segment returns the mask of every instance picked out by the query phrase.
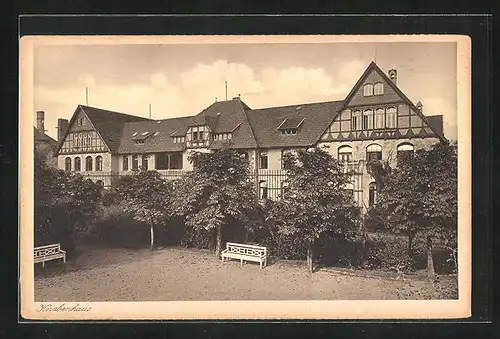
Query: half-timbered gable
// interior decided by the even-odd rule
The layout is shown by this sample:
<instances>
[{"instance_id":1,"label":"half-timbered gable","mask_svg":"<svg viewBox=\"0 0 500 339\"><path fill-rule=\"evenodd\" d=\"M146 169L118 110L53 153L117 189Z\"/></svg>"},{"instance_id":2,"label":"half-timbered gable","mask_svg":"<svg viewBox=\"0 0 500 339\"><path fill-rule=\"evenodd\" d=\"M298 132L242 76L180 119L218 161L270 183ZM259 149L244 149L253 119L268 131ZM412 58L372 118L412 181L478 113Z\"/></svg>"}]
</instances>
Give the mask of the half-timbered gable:
<instances>
[{"instance_id":1,"label":"half-timbered gable","mask_svg":"<svg viewBox=\"0 0 500 339\"><path fill-rule=\"evenodd\" d=\"M344 101L343 106L320 139L324 141L345 141L411 138L421 138L434 137L444 139L442 132L435 128L422 113L420 105L418 109L401 91L396 85L397 79L396 70L389 70L390 79L375 63L371 63Z\"/></svg>"}]
</instances>

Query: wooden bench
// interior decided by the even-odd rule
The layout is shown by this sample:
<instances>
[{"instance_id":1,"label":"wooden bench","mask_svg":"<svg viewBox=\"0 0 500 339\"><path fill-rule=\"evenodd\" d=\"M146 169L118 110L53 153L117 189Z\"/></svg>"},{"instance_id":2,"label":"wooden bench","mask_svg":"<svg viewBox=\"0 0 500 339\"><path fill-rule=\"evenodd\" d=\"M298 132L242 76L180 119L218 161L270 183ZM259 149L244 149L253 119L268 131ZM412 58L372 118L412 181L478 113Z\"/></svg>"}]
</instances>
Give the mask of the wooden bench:
<instances>
[{"instance_id":1,"label":"wooden bench","mask_svg":"<svg viewBox=\"0 0 500 339\"><path fill-rule=\"evenodd\" d=\"M243 261L252 261L260 263L260 268L266 267L267 263L267 251L266 247L251 245L241 244L228 242L226 245L226 249L222 251L221 255L222 263L223 264L225 258L239 259L241 261L241 265L243 265Z\"/></svg>"},{"instance_id":2,"label":"wooden bench","mask_svg":"<svg viewBox=\"0 0 500 339\"><path fill-rule=\"evenodd\" d=\"M42 267L44 267L44 262L57 259L62 258L64 263L66 263L66 252L60 248L60 244L51 244L53 245L48 245L34 248L34 263L42 262Z\"/></svg>"}]
</instances>

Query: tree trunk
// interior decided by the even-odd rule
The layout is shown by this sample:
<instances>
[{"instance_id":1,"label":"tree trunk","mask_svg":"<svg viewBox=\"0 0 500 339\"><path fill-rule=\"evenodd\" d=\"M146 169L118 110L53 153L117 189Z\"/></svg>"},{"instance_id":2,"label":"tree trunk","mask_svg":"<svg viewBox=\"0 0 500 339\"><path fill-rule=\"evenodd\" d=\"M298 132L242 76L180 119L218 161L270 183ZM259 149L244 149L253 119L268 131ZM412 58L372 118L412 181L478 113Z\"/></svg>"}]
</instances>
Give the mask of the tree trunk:
<instances>
[{"instance_id":1,"label":"tree trunk","mask_svg":"<svg viewBox=\"0 0 500 339\"><path fill-rule=\"evenodd\" d=\"M310 273L313 273L313 259L314 255L313 250L313 243L309 242L311 243L308 243L307 252L307 262L308 268Z\"/></svg>"},{"instance_id":2,"label":"tree trunk","mask_svg":"<svg viewBox=\"0 0 500 339\"><path fill-rule=\"evenodd\" d=\"M153 250L154 248L154 226L152 222L150 225L150 250Z\"/></svg>"},{"instance_id":3,"label":"tree trunk","mask_svg":"<svg viewBox=\"0 0 500 339\"><path fill-rule=\"evenodd\" d=\"M433 261L432 248L432 238L429 234L427 237L427 264L428 276L429 278L433 278L435 274L435 270Z\"/></svg>"},{"instance_id":4,"label":"tree trunk","mask_svg":"<svg viewBox=\"0 0 500 339\"><path fill-rule=\"evenodd\" d=\"M217 259L219 259L221 254L222 240L221 230L221 226L219 225L220 226L216 226L216 239L215 254Z\"/></svg>"}]
</instances>

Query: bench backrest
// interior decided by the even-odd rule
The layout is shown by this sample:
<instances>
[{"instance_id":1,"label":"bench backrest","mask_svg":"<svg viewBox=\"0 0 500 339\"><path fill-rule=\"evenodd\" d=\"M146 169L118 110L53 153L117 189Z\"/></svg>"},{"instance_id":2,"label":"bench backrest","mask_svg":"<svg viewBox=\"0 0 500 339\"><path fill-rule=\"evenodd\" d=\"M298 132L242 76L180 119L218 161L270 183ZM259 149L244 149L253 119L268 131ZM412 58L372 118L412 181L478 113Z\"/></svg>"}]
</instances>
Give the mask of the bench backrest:
<instances>
[{"instance_id":1,"label":"bench backrest","mask_svg":"<svg viewBox=\"0 0 500 339\"><path fill-rule=\"evenodd\" d=\"M228 252L233 253L237 253L241 254L258 256L267 255L267 251L266 247L251 245L235 243L228 242L227 244L226 242L226 248Z\"/></svg>"},{"instance_id":2,"label":"bench backrest","mask_svg":"<svg viewBox=\"0 0 500 339\"><path fill-rule=\"evenodd\" d=\"M57 254L60 250L60 244L51 244L53 245L48 245L34 248L34 257L36 258L42 256L46 256L54 254Z\"/></svg>"}]
</instances>

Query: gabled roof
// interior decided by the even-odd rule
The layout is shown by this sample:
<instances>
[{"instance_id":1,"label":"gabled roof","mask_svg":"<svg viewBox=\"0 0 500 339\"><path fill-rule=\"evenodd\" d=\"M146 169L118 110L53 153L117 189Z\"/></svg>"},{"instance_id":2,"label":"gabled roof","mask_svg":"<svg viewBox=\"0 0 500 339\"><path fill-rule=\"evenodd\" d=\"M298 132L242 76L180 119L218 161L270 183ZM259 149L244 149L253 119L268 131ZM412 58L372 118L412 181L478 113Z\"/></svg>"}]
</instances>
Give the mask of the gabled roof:
<instances>
[{"instance_id":1,"label":"gabled roof","mask_svg":"<svg viewBox=\"0 0 500 339\"><path fill-rule=\"evenodd\" d=\"M92 107L80 105L81 109L84 111L107 145L112 153L116 152L119 148L122 137L122 130L125 123L141 121L152 121L148 119L141 117Z\"/></svg>"},{"instance_id":2,"label":"gabled roof","mask_svg":"<svg viewBox=\"0 0 500 339\"><path fill-rule=\"evenodd\" d=\"M332 101L328 102L313 103L260 109L248 110L247 115L255 133L256 138L261 148L280 147L305 147L313 145L319 140L324 130L324 126L328 126L333 120L338 113L343 104L343 101ZM303 121L296 135L283 135L277 128L285 119L289 119L295 123L295 121Z\"/></svg>"},{"instance_id":3,"label":"gabled roof","mask_svg":"<svg viewBox=\"0 0 500 339\"><path fill-rule=\"evenodd\" d=\"M163 152L172 151L181 151L185 148L184 144L178 144L174 142L172 133L180 129L186 129L192 122L193 116L189 116L187 117L183 117L160 120L151 120L136 122L131 122L123 124L121 141L116 153L122 154L143 153ZM133 139L134 132L140 135L145 132L150 132L151 134L144 143L137 144Z\"/></svg>"},{"instance_id":4,"label":"gabled roof","mask_svg":"<svg viewBox=\"0 0 500 339\"><path fill-rule=\"evenodd\" d=\"M239 98L236 98L231 100L214 102L214 103L199 113L198 116L217 118L217 122L213 132L218 133L228 133L233 132L232 140L232 147L239 148L256 148L258 145L251 124L250 125L247 115L247 110L251 109ZM215 146L218 143L214 143Z\"/></svg>"},{"instance_id":5,"label":"gabled roof","mask_svg":"<svg viewBox=\"0 0 500 339\"><path fill-rule=\"evenodd\" d=\"M416 113L422 119L426 122L426 118L420 110L413 103L398 87L380 68L376 63L372 61L358 80L351 90L347 96L344 101L346 106L350 100L363 83L366 78L370 73L372 71L376 71L384 80ZM433 126L429 124L430 127L433 131L442 141L447 141L442 132L438 132Z\"/></svg>"},{"instance_id":6,"label":"gabled roof","mask_svg":"<svg viewBox=\"0 0 500 339\"><path fill-rule=\"evenodd\" d=\"M115 153L119 147L122 137L122 131L124 123L136 121L149 121L151 120L141 117L122 113L89 106L78 105L69 123L63 138L59 141L56 152L58 152L62 145L62 143L66 137L75 121L79 111L82 111L88 118L91 124L107 146L111 153Z\"/></svg>"}]
</instances>

